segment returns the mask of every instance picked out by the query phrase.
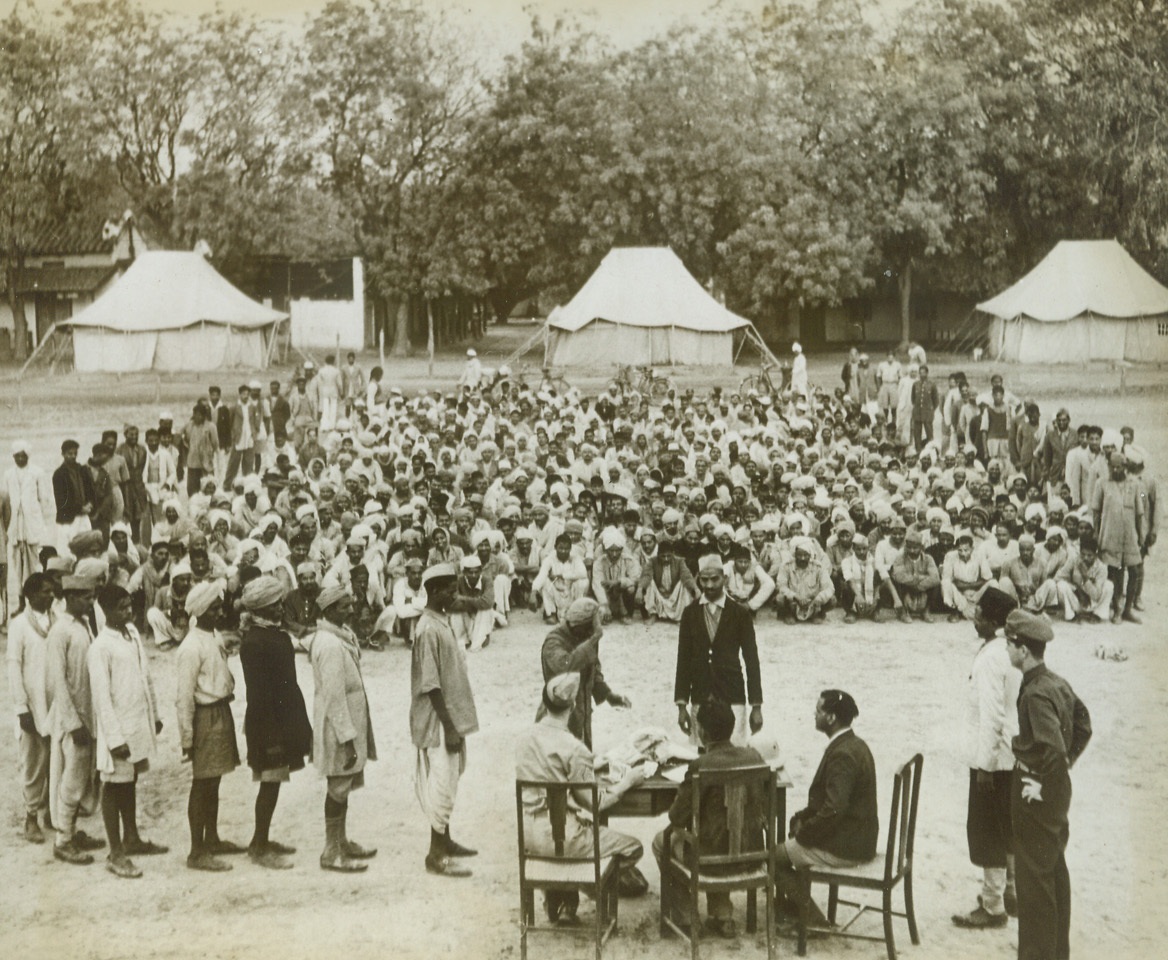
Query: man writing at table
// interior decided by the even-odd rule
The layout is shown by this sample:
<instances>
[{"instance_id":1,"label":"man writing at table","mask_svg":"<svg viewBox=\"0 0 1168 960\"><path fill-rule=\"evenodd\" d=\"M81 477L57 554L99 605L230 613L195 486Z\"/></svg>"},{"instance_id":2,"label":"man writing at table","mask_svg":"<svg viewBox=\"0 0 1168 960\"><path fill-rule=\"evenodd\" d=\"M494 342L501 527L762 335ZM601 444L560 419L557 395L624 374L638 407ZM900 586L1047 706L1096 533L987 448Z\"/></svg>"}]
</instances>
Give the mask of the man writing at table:
<instances>
[{"instance_id":1,"label":"man writing at table","mask_svg":"<svg viewBox=\"0 0 1168 960\"><path fill-rule=\"evenodd\" d=\"M699 738L705 752L692 762L669 812L670 824L680 828L689 828L694 806L693 773L706 771L765 764L764 758L754 747L733 745L730 739L737 721L730 706L718 700L709 700L698 707L695 718ZM701 821L698 825L700 852L706 854L729 853L731 845L726 805L722 792L726 787L716 786L702 791ZM765 800L757 783L749 785L742 823L741 850L762 850ZM708 931L724 938L734 938L738 934L730 894L726 891L708 891L707 895ZM681 927L691 923L685 898L677 897L673 905L675 920ZM686 855L684 843L676 834L672 839L670 857L684 863ZM664 831L655 837L653 844L654 857L661 863L664 849Z\"/></svg>"},{"instance_id":2,"label":"man writing at table","mask_svg":"<svg viewBox=\"0 0 1168 960\"><path fill-rule=\"evenodd\" d=\"M516 775L518 779L563 782L589 782L595 779L593 753L570 729L570 721L580 688L581 676L574 671L552 676L544 686L540 719L519 741L516 752ZM591 795L585 791L569 795L564 841L564 856L589 856L592 849L591 817L614 805L624 793L643 780L642 767L630 768L620 782L599 791L599 811L590 810ZM621 876L618 881L620 894L627 896L644 893L648 886L635 866L643 854L642 843L635 838L603 826L599 830L600 857L621 857ZM528 787L523 794L525 848L528 855L551 855L554 849L546 792ZM548 920L571 923L575 921L579 898L575 891L546 891Z\"/></svg>"},{"instance_id":3,"label":"man writing at table","mask_svg":"<svg viewBox=\"0 0 1168 960\"><path fill-rule=\"evenodd\" d=\"M776 850L776 880L780 895L788 900L788 913L797 912L806 895L796 875L796 869L807 867L853 867L875 858L878 835L877 792L874 762L867 744L853 732L851 725L859 710L854 699L846 692L830 689L822 692L816 704L815 728L829 737L829 742L809 789L808 806L794 815L790 823L790 838ZM829 926L827 919L813 902L809 901L809 923L814 926Z\"/></svg>"},{"instance_id":4,"label":"man writing at table","mask_svg":"<svg viewBox=\"0 0 1168 960\"><path fill-rule=\"evenodd\" d=\"M715 555L706 555L699 560L698 582L703 596L685 608L680 621L675 682L675 703L678 709L678 726L697 743L695 724L696 706L714 698L731 705L735 720L735 728L730 739L736 745L745 745L748 738L746 703L750 703L749 732L756 733L763 727L761 682L753 619L746 608L726 598L725 575L721 560ZM747 671L743 682L742 663Z\"/></svg>"}]
</instances>

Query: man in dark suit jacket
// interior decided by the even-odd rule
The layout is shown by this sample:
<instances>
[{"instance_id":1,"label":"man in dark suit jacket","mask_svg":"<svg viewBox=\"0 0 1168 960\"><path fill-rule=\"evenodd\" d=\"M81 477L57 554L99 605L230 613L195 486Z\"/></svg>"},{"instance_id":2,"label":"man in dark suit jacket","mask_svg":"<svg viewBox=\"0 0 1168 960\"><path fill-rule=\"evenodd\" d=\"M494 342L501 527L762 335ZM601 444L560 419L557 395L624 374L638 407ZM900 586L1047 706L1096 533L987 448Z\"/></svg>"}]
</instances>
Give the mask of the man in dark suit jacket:
<instances>
[{"instance_id":1,"label":"man in dark suit jacket","mask_svg":"<svg viewBox=\"0 0 1168 960\"><path fill-rule=\"evenodd\" d=\"M735 726L735 716L729 705L719 700L709 700L698 706L695 721L705 752L692 762L669 812L671 826L688 829L692 822L694 803L693 774L708 771L753 766L769 769L760 753L752 747L735 746L729 741ZM730 852L730 834L723 785L702 788L701 819L697 826L701 854L725 854ZM755 779L747 784L739 848L744 851L761 850L764 842L765 796L762 783ZM707 892L707 907L712 931L729 938L737 935L730 895L726 892ZM684 898L677 898L675 920L682 924L690 922ZM672 839L670 855L679 861L685 858L684 843L676 836ZM664 849L664 831L655 837L653 844L655 858L661 863Z\"/></svg>"},{"instance_id":2,"label":"man in dark suit jacket","mask_svg":"<svg viewBox=\"0 0 1168 960\"><path fill-rule=\"evenodd\" d=\"M749 732L755 733L763 727L761 680L753 620L748 610L725 596L725 572L717 555L706 555L699 562L698 582L703 596L685 608L680 622L675 684L675 703L678 708L678 723L681 730L696 739L694 716L697 706L712 698L731 705L736 719L732 742L743 746L748 738L746 704L750 703ZM743 663L746 670L745 685L742 670Z\"/></svg>"},{"instance_id":3,"label":"man in dark suit jacket","mask_svg":"<svg viewBox=\"0 0 1168 960\"><path fill-rule=\"evenodd\" d=\"M851 724L859 710L850 694L839 690L824 690L816 704L815 727L830 739L810 787L807 807L795 814L790 821L790 837L777 851L776 865L779 890L796 910L803 895L794 871L801 867L851 867L875 858L878 835L877 793L874 761L867 744L852 731ZM827 921L812 901L811 922L815 925L827 925Z\"/></svg>"}]
</instances>

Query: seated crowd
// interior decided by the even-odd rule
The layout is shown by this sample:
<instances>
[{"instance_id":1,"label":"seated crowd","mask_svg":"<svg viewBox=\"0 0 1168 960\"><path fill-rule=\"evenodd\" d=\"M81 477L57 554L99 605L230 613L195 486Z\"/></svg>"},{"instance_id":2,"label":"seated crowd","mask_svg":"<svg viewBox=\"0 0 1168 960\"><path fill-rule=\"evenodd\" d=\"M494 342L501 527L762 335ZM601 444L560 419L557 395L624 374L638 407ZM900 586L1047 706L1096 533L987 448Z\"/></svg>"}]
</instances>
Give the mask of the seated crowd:
<instances>
[{"instance_id":1,"label":"seated crowd","mask_svg":"<svg viewBox=\"0 0 1168 960\"><path fill-rule=\"evenodd\" d=\"M169 414L138 443L138 428L106 432L84 465L77 462L78 443L66 441L42 511L57 521L40 541L35 562L12 562L8 580L14 614L24 576L43 566L57 578L87 559L109 567L106 578L131 592L137 625L164 648L179 643L186 632L184 600L193 583L226 578L230 611L248 579L269 572L283 583L289 628L298 637L313 627L319 590L340 584L354 599L350 626L363 644L378 647L394 636L409 642L424 604L423 570L448 561L460 569L454 626L465 646L483 648L516 608L531 607L554 623L579 596L595 597L606 621L636 617L675 621L698 592L695 576L702 556L716 556L724 566L728 595L756 614L770 611L788 623L820 621L835 608L849 624L859 619L970 618L980 592L992 584L1029 608L1084 622L1135 620L1141 607L1142 563L1157 534L1156 490L1133 434L1086 424L1073 429L1065 408L1045 427L1035 403L1017 403L995 376L992 391L981 397L980 418L996 428L995 410L1005 407L1008 438L1000 443L968 412L948 420L949 396L909 440L897 420L919 415L856 395L857 373L848 388L768 397L714 390L672 394L659 408L614 385L597 397L518 391L489 399L477 390L406 397L371 378L367 395L342 403L335 421L291 419L288 397L303 396L310 366L286 393L279 382L240 388L240 402L227 408L217 387L195 405L190 422L177 431ZM32 471L26 445L17 443L13 472ZM949 394L972 403L971 389L955 374ZM911 398L926 393L913 364Z\"/></svg>"}]
</instances>

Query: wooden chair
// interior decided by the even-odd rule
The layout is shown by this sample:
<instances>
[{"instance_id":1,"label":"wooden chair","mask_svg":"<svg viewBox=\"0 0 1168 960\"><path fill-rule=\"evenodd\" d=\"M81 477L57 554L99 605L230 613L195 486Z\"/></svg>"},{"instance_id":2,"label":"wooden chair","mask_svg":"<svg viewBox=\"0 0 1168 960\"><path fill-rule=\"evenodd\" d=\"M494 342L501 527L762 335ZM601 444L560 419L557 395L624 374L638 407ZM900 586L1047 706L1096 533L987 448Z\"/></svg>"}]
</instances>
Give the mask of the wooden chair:
<instances>
[{"instance_id":1,"label":"wooden chair","mask_svg":"<svg viewBox=\"0 0 1168 960\"><path fill-rule=\"evenodd\" d=\"M616 928L619 902L618 894L619 858L600 856L599 826L595 817L591 826L591 850L585 857L565 854L565 825L569 814L568 799L569 791L589 792L593 812L599 808L599 791L596 782L564 782L516 780L520 895L521 959L526 960L528 932L535 931L578 934L580 927L537 925L535 921L535 891L576 891L593 898L597 904L594 925L595 955L598 960L602 957L604 944ZM554 851L550 854L527 854L522 791L529 788L542 790L546 793Z\"/></svg>"},{"instance_id":2,"label":"wooden chair","mask_svg":"<svg viewBox=\"0 0 1168 960\"><path fill-rule=\"evenodd\" d=\"M661 880L660 930L663 937L673 931L689 941L693 960L700 957L700 930L699 893L747 891L746 931L753 934L757 927L757 892L764 889L768 958L775 957L775 884L773 855L777 841L777 803L776 774L769 766L762 764L697 771L692 774L693 806L690 825L683 827L668 826L664 832L659 864ZM705 802L725 803L730 848L727 853L702 853L699 841L704 792ZM743 850L744 824L748 787L757 785L764 798L764 817L762 845L759 849ZM673 919L672 910L679 896L685 896L689 903L690 931L683 930ZM674 837L684 840L684 858L676 859L672 849ZM712 801L709 795L712 787L717 790Z\"/></svg>"},{"instance_id":3,"label":"wooden chair","mask_svg":"<svg viewBox=\"0 0 1168 960\"><path fill-rule=\"evenodd\" d=\"M892 918L906 918L912 943L918 946L920 942L914 909L912 881L913 854L923 756L918 753L895 772L885 857L856 867L803 869L798 872L804 884L804 903L799 925L798 954L805 957L808 931L885 943L889 960L897 960ZM828 920L835 925L838 904L855 908L857 912L841 927L822 928L808 926L808 909L811 883L823 883L829 886ZM853 933L848 929L868 910L882 913L884 928L883 937ZM838 894L840 886L881 891L883 900L880 906L840 900ZM892 891L903 882L904 913L892 910Z\"/></svg>"}]
</instances>

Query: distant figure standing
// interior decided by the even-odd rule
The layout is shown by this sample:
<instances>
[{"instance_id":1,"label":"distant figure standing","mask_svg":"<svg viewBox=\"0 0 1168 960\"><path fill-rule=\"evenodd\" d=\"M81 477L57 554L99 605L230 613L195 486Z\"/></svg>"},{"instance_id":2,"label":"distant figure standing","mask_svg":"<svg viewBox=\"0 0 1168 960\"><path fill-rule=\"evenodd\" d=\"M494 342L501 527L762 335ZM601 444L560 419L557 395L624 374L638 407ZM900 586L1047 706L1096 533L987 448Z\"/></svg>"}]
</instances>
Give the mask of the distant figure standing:
<instances>
[{"instance_id":1,"label":"distant figure standing","mask_svg":"<svg viewBox=\"0 0 1168 960\"><path fill-rule=\"evenodd\" d=\"M40 467L29 464L29 444L21 439L12 443L13 466L5 472L3 487L0 491L0 522L4 522L8 545L7 562L8 566L7 595L9 602L8 617L13 617L18 607L22 589L28 577L39 569L39 554L42 547L55 544L50 532L54 511L53 488L50 479Z\"/></svg>"},{"instance_id":2,"label":"distant figure standing","mask_svg":"<svg viewBox=\"0 0 1168 960\"><path fill-rule=\"evenodd\" d=\"M465 387L470 391L478 389L483 376L481 364L477 357L477 352L470 347L467 351L467 358L463 372L458 382L458 386Z\"/></svg>"},{"instance_id":3,"label":"distant figure standing","mask_svg":"<svg viewBox=\"0 0 1168 960\"><path fill-rule=\"evenodd\" d=\"M807 362L800 344L796 342L791 346L794 357L791 370L791 391L806 400L808 396L808 385Z\"/></svg>"},{"instance_id":4,"label":"distant figure standing","mask_svg":"<svg viewBox=\"0 0 1168 960\"><path fill-rule=\"evenodd\" d=\"M365 399L366 381L365 373L356 363L356 354L350 351L347 355L347 363L341 370L342 394L345 406L345 413L347 417L351 416L355 401Z\"/></svg>"},{"instance_id":5,"label":"distant figure standing","mask_svg":"<svg viewBox=\"0 0 1168 960\"><path fill-rule=\"evenodd\" d=\"M898 406L898 385L902 372L901 363L896 359L895 349L889 349L886 360L878 365L877 373L880 383L878 397L879 408L883 413L887 422L895 424Z\"/></svg>"},{"instance_id":6,"label":"distant figure standing","mask_svg":"<svg viewBox=\"0 0 1168 960\"><path fill-rule=\"evenodd\" d=\"M322 432L334 429L338 418L338 406L342 396L342 373L335 365L336 357L332 354L325 356L325 362L309 385L317 400L317 408L320 413L320 427Z\"/></svg>"}]
</instances>

